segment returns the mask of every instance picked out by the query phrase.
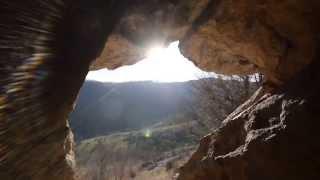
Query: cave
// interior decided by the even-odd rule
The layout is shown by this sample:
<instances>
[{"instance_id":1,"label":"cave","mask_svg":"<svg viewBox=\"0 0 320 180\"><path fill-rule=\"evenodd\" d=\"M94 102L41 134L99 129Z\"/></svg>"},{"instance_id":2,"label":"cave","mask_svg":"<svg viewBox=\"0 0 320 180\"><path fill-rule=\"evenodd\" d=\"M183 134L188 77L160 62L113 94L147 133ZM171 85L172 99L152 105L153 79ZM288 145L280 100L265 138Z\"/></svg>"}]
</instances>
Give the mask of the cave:
<instances>
[{"instance_id":1,"label":"cave","mask_svg":"<svg viewBox=\"0 0 320 180\"><path fill-rule=\"evenodd\" d=\"M217 74L213 72L203 72L182 55L178 47L179 42L173 42L167 47L153 46L148 50L146 58L132 65L120 67L114 70L102 69L89 72L77 98L76 105L69 118L70 126L74 135L75 144L74 148L76 164L75 173L78 180L131 179L150 179L165 180L174 178L180 168L191 156L197 148L199 139L218 128L223 120L240 105L248 99L261 85L262 80L258 74L243 76L226 76Z\"/></svg>"},{"instance_id":2,"label":"cave","mask_svg":"<svg viewBox=\"0 0 320 180\"><path fill-rule=\"evenodd\" d=\"M265 83L253 96L225 119L221 128L203 138L197 151L180 170L177 180L208 180L299 179L320 179L320 159L317 155L320 149L318 129L319 91L319 34L320 2L316 0L277 1L239 0L155 0L149 1L137 0L127 1L123 0L115 1L97 0L93 1L53 0L1 0L0 5L0 137L0 179L11 180L74 180L74 163L73 136L67 119L74 106L77 95L88 71L104 68L114 68L135 63L140 60L145 48L155 43L167 45L171 42L180 40L179 47L184 56L191 60L202 69L228 75L243 75L259 72L265 76Z\"/></svg>"}]
</instances>

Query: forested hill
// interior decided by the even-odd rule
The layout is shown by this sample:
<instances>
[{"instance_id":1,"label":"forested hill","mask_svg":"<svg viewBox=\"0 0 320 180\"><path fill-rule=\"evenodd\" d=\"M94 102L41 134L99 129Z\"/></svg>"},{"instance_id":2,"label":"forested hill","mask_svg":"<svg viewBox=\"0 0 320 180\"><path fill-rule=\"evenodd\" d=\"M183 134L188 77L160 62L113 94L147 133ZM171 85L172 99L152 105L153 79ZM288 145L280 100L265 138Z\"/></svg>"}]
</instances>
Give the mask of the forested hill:
<instances>
[{"instance_id":1,"label":"forested hill","mask_svg":"<svg viewBox=\"0 0 320 180\"><path fill-rule=\"evenodd\" d=\"M80 93L75 110L70 116L71 126L73 129L77 140L109 134L114 132L132 129L139 129L156 123L164 120L184 110L185 103L190 102L192 96L190 90L191 86L191 82L177 83L165 83L143 82L113 83L104 83L93 81L86 81L83 86Z\"/></svg>"},{"instance_id":2,"label":"forested hill","mask_svg":"<svg viewBox=\"0 0 320 180\"><path fill-rule=\"evenodd\" d=\"M133 82L123 83L105 83L93 81L86 81L83 86L80 93L75 110L70 116L71 122L71 126L75 134L76 140L80 140L100 136L108 135L112 133L143 129L143 128L165 121L176 121L179 119L183 121L193 120L197 120L209 128L215 128L219 123L222 120L254 92L257 87L254 83L236 80L227 80L210 78L200 80L176 83Z\"/></svg>"}]
</instances>

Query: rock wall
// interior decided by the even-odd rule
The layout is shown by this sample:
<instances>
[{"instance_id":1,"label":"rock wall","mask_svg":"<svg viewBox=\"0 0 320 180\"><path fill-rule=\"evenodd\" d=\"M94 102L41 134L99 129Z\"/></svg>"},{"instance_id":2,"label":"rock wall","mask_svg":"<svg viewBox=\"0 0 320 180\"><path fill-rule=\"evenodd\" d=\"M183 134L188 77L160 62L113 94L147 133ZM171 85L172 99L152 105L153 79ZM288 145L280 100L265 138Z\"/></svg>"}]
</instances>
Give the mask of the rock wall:
<instances>
[{"instance_id":1,"label":"rock wall","mask_svg":"<svg viewBox=\"0 0 320 180\"><path fill-rule=\"evenodd\" d=\"M314 153L319 151L317 128L318 93L319 75L317 71L318 63L319 33L320 2L315 0L278 1L274 0L263 1L249 0L223 0L193 1L162 1L165 7L172 7L175 11L171 10L167 11L163 6L156 5L160 1L150 1L146 6L159 7L148 13L139 10L137 15L129 11L124 18L126 23L119 24L124 29L133 29L127 33L117 29L113 32L139 47L145 48L156 42L164 44L173 40L180 40L180 48L183 54L204 70L213 71L224 74L248 74L258 72L264 73L267 82L276 85L270 93L265 86L251 99L225 120L223 126L216 132L203 139L198 151L182 169L177 179L181 180L244 179L316 179L320 178L319 169L319 160ZM137 59L130 62L118 58L116 62L107 67L113 68L125 64L135 63ZM160 16L169 14L174 23L178 22L179 26L167 26L162 22L168 22L168 18ZM100 61L114 62L106 57L101 57ZM140 31L141 27L155 27L144 31ZM307 70L301 71L313 61L315 62ZM147 32L157 32L155 37ZM113 44L112 38L106 44ZM143 34L153 38L146 39ZM183 16L186 11L189 16ZM137 31L130 26L137 27ZM138 4L137 9L142 8ZM179 17L185 17L182 21ZM189 7L184 9L179 7ZM171 32L180 32L176 34Z\"/></svg>"},{"instance_id":2,"label":"rock wall","mask_svg":"<svg viewBox=\"0 0 320 180\"><path fill-rule=\"evenodd\" d=\"M264 1L248 0L213 0L209 5L203 15L199 17L194 26L182 40L181 48L184 54L195 62L202 68L208 70L214 70L221 73L232 74L245 74L257 72L262 72L267 76L268 80L278 84L287 80L300 70L304 65L309 64L314 57L316 48L318 41L319 24L317 23L319 16L318 11L320 7L319 1L309 1L299 0L295 1L285 0L281 1L273 0Z\"/></svg>"},{"instance_id":3,"label":"rock wall","mask_svg":"<svg viewBox=\"0 0 320 180\"><path fill-rule=\"evenodd\" d=\"M294 179L319 179L319 161L316 155L318 151L316 128L316 114L318 98L316 85L319 81L317 73L306 77L297 73L316 58L319 41L319 32L320 2L316 0L263 0L120 0L116 1L96 0L92 1L82 0L1 0L0 5L0 166L0 179L34 180L55 179L69 180L74 179L72 170L73 166L72 136L67 119L92 60L99 59L91 65L91 69L112 68L134 63L142 57L146 48L155 44L167 44L172 41L179 40L182 53L203 69L228 74L249 74L255 72L265 73L268 81L283 88L256 101L257 97L225 120L225 125L215 134L206 138L199 150L185 167L181 171L179 179L258 179L264 178L274 179L290 177ZM290 80L294 75L303 80ZM282 86L291 81L293 86ZM313 67L319 67L316 62Z\"/></svg>"},{"instance_id":4,"label":"rock wall","mask_svg":"<svg viewBox=\"0 0 320 180\"><path fill-rule=\"evenodd\" d=\"M0 5L0 140L0 180L74 180L74 169L73 136L67 120L72 109L79 90L89 69L90 62L97 57L110 33L115 25L125 5L118 2L98 0L94 3L84 0L57 0L1 0Z\"/></svg>"},{"instance_id":5,"label":"rock wall","mask_svg":"<svg viewBox=\"0 0 320 180\"><path fill-rule=\"evenodd\" d=\"M107 42L101 56L92 64L91 69L93 70L107 67L113 69L125 65L129 65L135 63L143 58L148 48L154 45L162 45L166 46L170 42L182 39L189 29L191 28L192 24L200 15L207 6L210 0L132 0L132 5L127 10L110 37Z\"/></svg>"},{"instance_id":6,"label":"rock wall","mask_svg":"<svg viewBox=\"0 0 320 180\"><path fill-rule=\"evenodd\" d=\"M319 37L318 33L320 28L318 21L320 17L320 3L316 0L298 0L294 1L286 0L281 1L275 0L262 1L252 0L154 0L145 2L141 1L136 1L135 5L128 10L106 44L105 52L91 68L95 69L103 67L115 68L125 64L131 64L137 62L143 55L144 50L153 44L166 44L175 40L180 40L180 48L183 54L204 70L213 71L224 74L248 74L259 72L265 74L269 82L280 85L298 72L314 58ZM122 51L120 56L117 45L121 41L125 50L131 49L127 53Z\"/></svg>"},{"instance_id":7,"label":"rock wall","mask_svg":"<svg viewBox=\"0 0 320 180\"><path fill-rule=\"evenodd\" d=\"M222 128L201 140L200 146L197 151L188 162L180 170L180 174L177 180L254 180L258 179L265 180L289 180L319 179L320 175L320 159L317 154L320 149L320 145L318 141L320 137L318 132L319 126L319 121L318 112L320 108L319 102L320 98L319 91L320 74L318 70L319 66L319 61L307 68L273 94L266 94L257 101L254 95L245 105L241 107L228 117L223 123Z\"/></svg>"}]
</instances>

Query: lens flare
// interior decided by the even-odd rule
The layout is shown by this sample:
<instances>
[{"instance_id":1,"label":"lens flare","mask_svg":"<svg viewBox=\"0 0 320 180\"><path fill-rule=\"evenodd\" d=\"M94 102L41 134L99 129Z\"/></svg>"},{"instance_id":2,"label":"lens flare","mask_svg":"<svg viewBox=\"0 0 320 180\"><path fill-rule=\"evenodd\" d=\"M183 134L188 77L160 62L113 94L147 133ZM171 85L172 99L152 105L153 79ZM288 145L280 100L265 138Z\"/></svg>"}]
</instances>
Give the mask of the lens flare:
<instances>
[{"instance_id":1,"label":"lens flare","mask_svg":"<svg viewBox=\"0 0 320 180\"><path fill-rule=\"evenodd\" d=\"M150 129L146 129L144 133L144 137L147 138L151 138L152 134L152 131Z\"/></svg>"}]
</instances>

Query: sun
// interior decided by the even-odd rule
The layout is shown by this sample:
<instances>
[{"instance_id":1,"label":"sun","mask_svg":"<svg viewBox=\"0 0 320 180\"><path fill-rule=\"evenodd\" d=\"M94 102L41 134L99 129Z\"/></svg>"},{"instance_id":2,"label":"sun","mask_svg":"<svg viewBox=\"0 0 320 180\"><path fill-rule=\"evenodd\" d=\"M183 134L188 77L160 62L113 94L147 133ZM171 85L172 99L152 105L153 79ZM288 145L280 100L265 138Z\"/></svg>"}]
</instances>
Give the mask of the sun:
<instances>
[{"instance_id":1,"label":"sun","mask_svg":"<svg viewBox=\"0 0 320 180\"><path fill-rule=\"evenodd\" d=\"M150 47L146 54L147 58L152 59L160 59L164 57L166 53L165 50L166 52L166 48L161 46L154 46Z\"/></svg>"},{"instance_id":2,"label":"sun","mask_svg":"<svg viewBox=\"0 0 320 180\"><path fill-rule=\"evenodd\" d=\"M115 70L101 70L89 73L86 79L107 82L118 82L141 81L168 82L181 82L198 79L198 78L203 76L203 72L181 54L179 48L179 41L172 43L166 47L160 44L149 47L145 54L145 58L133 65L129 66L124 66L119 68Z\"/></svg>"}]
</instances>

